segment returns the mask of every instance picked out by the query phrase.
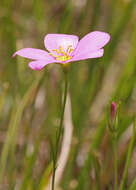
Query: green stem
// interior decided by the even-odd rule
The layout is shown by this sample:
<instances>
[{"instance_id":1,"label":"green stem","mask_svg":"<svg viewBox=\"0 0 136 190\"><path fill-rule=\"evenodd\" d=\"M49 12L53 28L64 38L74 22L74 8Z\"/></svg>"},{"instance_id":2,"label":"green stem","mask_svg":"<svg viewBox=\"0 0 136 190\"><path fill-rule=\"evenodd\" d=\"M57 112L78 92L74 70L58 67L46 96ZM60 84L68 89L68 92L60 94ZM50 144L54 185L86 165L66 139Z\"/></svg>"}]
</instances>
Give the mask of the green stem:
<instances>
[{"instance_id":1,"label":"green stem","mask_svg":"<svg viewBox=\"0 0 136 190\"><path fill-rule=\"evenodd\" d=\"M136 130L135 132L135 126L136 126L134 122L134 125L131 139L129 144L127 156L125 166L123 173L123 174L120 185L119 190L123 190L124 188L125 183L128 171L129 163L130 165L131 154L132 152L135 139L136 132L135 134Z\"/></svg>"},{"instance_id":2,"label":"green stem","mask_svg":"<svg viewBox=\"0 0 136 190\"><path fill-rule=\"evenodd\" d=\"M114 188L112 189L117 190L118 176L118 171L117 156L117 143L116 132L113 132L112 144L113 146L113 152L114 166Z\"/></svg>"},{"instance_id":3,"label":"green stem","mask_svg":"<svg viewBox=\"0 0 136 190\"><path fill-rule=\"evenodd\" d=\"M56 150L53 157L53 168L52 183L52 190L54 190L55 178L56 166L58 154L59 147L61 134L62 134L63 124L64 114L66 102L68 87L67 72L66 73L64 69L64 75L65 79L64 83L65 82L64 92L64 96L62 108L60 123L57 134L56 135Z\"/></svg>"}]
</instances>

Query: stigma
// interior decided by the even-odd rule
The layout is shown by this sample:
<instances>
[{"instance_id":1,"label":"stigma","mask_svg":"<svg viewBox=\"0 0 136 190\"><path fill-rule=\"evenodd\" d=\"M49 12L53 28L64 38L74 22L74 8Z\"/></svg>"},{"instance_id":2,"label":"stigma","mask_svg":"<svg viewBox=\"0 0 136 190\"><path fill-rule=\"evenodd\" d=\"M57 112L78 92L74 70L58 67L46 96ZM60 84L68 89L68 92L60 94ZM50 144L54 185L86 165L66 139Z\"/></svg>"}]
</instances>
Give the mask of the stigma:
<instances>
[{"instance_id":1,"label":"stigma","mask_svg":"<svg viewBox=\"0 0 136 190\"><path fill-rule=\"evenodd\" d=\"M59 50L55 49L51 50L57 53L57 55L52 54L54 53L49 53L49 55L53 56L57 61L64 62L72 58L72 56L70 56L70 53L74 50L70 44L67 48L66 52L62 51L61 45L60 47L59 45Z\"/></svg>"}]
</instances>

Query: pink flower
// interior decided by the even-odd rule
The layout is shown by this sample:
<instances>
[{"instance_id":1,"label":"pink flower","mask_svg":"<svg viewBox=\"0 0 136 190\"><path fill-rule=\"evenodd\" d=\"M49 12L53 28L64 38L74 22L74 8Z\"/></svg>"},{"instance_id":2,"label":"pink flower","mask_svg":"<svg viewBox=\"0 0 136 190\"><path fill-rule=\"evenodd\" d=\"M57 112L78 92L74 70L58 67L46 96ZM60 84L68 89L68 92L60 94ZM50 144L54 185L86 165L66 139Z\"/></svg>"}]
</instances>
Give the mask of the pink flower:
<instances>
[{"instance_id":1,"label":"pink flower","mask_svg":"<svg viewBox=\"0 0 136 190\"><path fill-rule=\"evenodd\" d=\"M48 64L53 63L57 63L64 64L70 62L87 59L91 58L95 58L102 57L104 52L104 51L103 47L107 44L110 39L110 35L106 33L97 31L96 31L89 33L83 37L80 41L78 41L78 37L76 35L56 34L47 34L45 37L44 42L46 49L50 52L43 50L31 48L26 48L19 50L13 54L13 58L17 55L19 55L26 58L32 59L34 61L29 62L29 66L31 69L38 70L42 69L42 68Z\"/></svg>"},{"instance_id":2,"label":"pink flower","mask_svg":"<svg viewBox=\"0 0 136 190\"><path fill-rule=\"evenodd\" d=\"M111 104L110 111L110 120L113 121L115 117L116 109L116 105L113 101Z\"/></svg>"}]
</instances>

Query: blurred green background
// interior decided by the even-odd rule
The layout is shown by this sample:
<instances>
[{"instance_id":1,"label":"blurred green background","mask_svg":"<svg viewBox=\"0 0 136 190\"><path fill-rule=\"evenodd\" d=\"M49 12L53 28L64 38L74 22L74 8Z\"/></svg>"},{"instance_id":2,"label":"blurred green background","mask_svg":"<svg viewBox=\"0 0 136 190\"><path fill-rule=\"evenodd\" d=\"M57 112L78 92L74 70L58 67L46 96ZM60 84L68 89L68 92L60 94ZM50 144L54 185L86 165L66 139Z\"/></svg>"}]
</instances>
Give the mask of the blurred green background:
<instances>
[{"instance_id":1,"label":"blurred green background","mask_svg":"<svg viewBox=\"0 0 136 190\"><path fill-rule=\"evenodd\" d=\"M107 126L107 116L109 105L113 99L116 103L121 102L120 107L118 145L119 183L121 178L127 153L128 146L131 136L133 118L136 112L136 0L62 0L58 1L52 0L0 0L0 153L0 190L45 190L45 187L48 182L51 171L51 152L50 141L54 141L57 128L60 117L61 107L61 101L63 86L63 75L60 65L52 64L46 67L41 71L33 71L28 66L28 60L18 56L16 59L12 59L12 55L16 50L27 47L44 49L43 38L48 33L60 33L73 34L77 35L81 38L86 34L92 31L97 30L108 32L111 36L111 41L105 48L105 52L103 57L99 59L93 59L75 62L70 65L69 76L69 91L72 107L72 115L73 131L72 144L67 162L60 185L60 189L65 190L111 190L113 183L113 164L110 135ZM134 145L125 189L132 190L136 190L136 148Z\"/></svg>"}]
</instances>

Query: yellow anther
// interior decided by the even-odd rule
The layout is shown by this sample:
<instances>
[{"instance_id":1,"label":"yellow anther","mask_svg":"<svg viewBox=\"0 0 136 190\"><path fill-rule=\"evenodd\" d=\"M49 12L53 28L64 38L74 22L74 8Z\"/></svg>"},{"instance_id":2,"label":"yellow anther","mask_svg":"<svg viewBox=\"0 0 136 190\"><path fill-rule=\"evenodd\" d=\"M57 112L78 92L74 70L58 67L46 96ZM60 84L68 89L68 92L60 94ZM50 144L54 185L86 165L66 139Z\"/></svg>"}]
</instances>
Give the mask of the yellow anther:
<instances>
[{"instance_id":1,"label":"yellow anther","mask_svg":"<svg viewBox=\"0 0 136 190\"><path fill-rule=\"evenodd\" d=\"M64 51L63 53L61 46L59 46L59 49L60 53L64 55L65 56L66 55Z\"/></svg>"},{"instance_id":2,"label":"yellow anther","mask_svg":"<svg viewBox=\"0 0 136 190\"><path fill-rule=\"evenodd\" d=\"M52 53L48 53L49 55L54 56Z\"/></svg>"},{"instance_id":3,"label":"yellow anther","mask_svg":"<svg viewBox=\"0 0 136 190\"><path fill-rule=\"evenodd\" d=\"M69 53L69 49L73 46L72 45L68 45L66 52Z\"/></svg>"},{"instance_id":4,"label":"yellow anther","mask_svg":"<svg viewBox=\"0 0 136 190\"><path fill-rule=\"evenodd\" d=\"M55 52L59 55L61 53L56 49L51 50Z\"/></svg>"},{"instance_id":5,"label":"yellow anther","mask_svg":"<svg viewBox=\"0 0 136 190\"><path fill-rule=\"evenodd\" d=\"M50 55L56 58L61 56L58 55L55 55L51 53L47 53Z\"/></svg>"},{"instance_id":6,"label":"yellow anther","mask_svg":"<svg viewBox=\"0 0 136 190\"><path fill-rule=\"evenodd\" d=\"M68 53L72 53L70 52L74 50L73 48L70 48Z\"/></svg>"}]
</instances>

